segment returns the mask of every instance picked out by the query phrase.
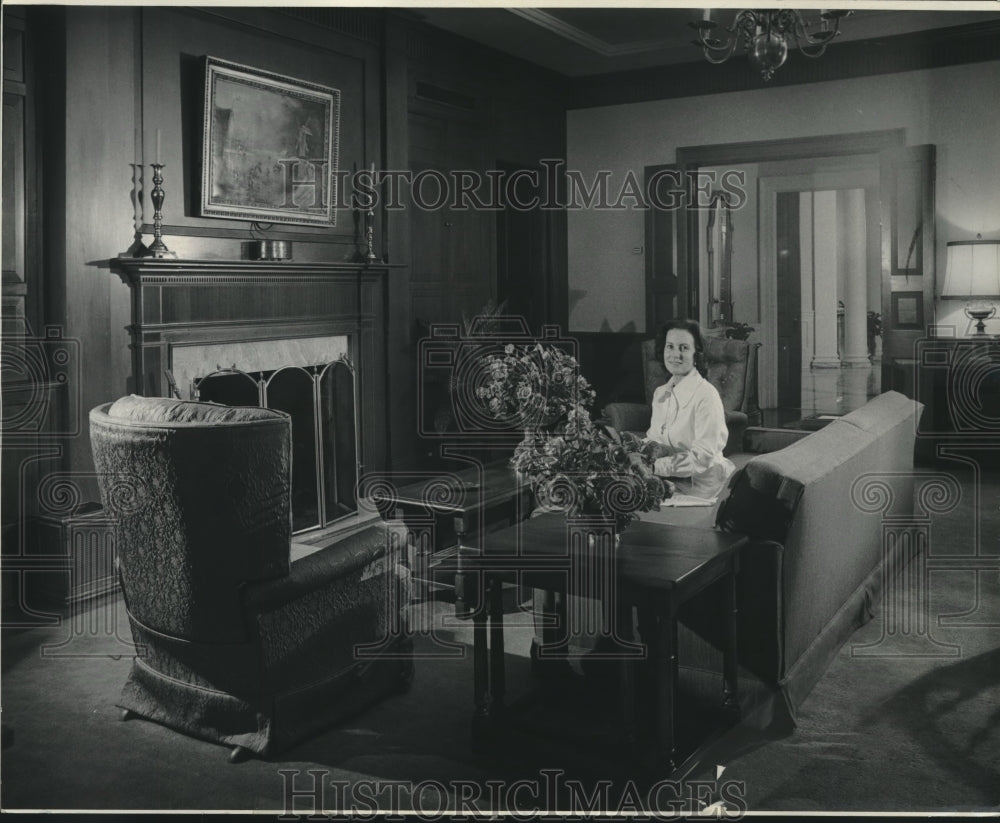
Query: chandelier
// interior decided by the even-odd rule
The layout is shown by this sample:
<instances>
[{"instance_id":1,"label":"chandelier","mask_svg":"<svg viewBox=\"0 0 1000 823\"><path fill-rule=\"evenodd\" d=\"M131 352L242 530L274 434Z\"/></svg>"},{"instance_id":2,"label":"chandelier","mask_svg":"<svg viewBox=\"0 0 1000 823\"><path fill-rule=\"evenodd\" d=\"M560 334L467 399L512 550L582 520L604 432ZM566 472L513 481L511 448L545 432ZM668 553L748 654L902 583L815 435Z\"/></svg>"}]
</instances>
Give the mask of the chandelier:
<instances>
[{"instance_id":1,"label":"chandelier","mask_svg":"<svg viewBox=\"0 0 1000 823\"><path fill-rule=\"evenodd\" d=\"M709 63L720 64L728 60L740 46L745 50L752 65L760 70L764 81L769 81L775 72L786 60L791 39L803 55L812 58L820 57L825 51L826 47L839 33L841 18L851 15L850 11L822 9L820 15L820 30L810 33L808 29L810 25L797 10L742 10L737 13L730 28L722 26L711 19L711 9L704 9L702 20L688 24L698 31L698 39L693 43L701 48Z\"/></svg>"}]
</instances>

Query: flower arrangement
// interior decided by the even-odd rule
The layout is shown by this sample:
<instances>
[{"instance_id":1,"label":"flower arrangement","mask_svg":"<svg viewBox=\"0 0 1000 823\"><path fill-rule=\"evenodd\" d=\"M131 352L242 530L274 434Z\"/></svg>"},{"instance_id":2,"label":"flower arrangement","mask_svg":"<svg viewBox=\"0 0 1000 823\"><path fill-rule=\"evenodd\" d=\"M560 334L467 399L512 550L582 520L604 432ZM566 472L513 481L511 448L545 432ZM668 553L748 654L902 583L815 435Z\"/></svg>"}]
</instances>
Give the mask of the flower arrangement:
<instances>
[{"instance_id":1,"label":"flower arrangement","mask_svg":"<svg viewBox=\"0 0 1000 823\"><path fill-rule=\"evenodd\" d=\"M628 432L620 432L592 420L589 412L596 394L579 370L576 359L554 346L516 346L508 343L502 354L488 355L485 362L486 382L477 389L477 396L495 418L522 423L525 433L512 458L512 466L530 483L539 505L563 511L569 516L592 514L614 521L619 532L642 511L652 510L671 494L668 485L652 472L657 446Z\"/></svg>"},{"instance_id":2,"label":"flower arrangement","mask_svg":"<svg viewBox=\"0 0 1000 823\"><path fill-rule=\"evenodd\" d=\"M548 427L566 419L571 410L579 407L590 408L595 400L595 392L581 375L575 358L555 346L531 345L516 345L508 343L501 354L486 354L484 368L485 383L477 388L476 395L494 418L516 424L525 429Z\"/></svg>"}]
</instances>

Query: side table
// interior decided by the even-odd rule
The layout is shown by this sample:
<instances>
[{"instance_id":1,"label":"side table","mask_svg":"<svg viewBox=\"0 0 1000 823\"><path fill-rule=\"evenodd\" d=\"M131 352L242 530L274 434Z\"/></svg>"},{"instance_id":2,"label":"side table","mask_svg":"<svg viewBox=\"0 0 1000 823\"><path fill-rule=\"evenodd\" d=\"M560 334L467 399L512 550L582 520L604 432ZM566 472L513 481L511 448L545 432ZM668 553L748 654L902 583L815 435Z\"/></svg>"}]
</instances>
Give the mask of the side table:
<instances>
[{"instance_id":1,"label":"side table","mask_svg":"<svg viewBox=\"0 0 1000 823\"><path fill-rule=\"evenodd\" d=\"M410 567L415 587L426 595L440 589L452 589L454 585L454 569L445 568L441 565L457 555L458 537L454 525L457 518L463 533L477 535L506 527L526 517L530 511L530 490L528 485L519 481L513 469L504 460L450 474L431 475L395 490L393 502L409 533L410 549Z\"/></svg>"},{"instance_id":2,"label":"side table","mask_svg":"<svg viewBox=\"0 0 1000 823\"><path fill-rule=\"evenodd\" d=\"M570 594L593 594L580 589L581 581L593 580L610 561L614 570L613 604L605 604L620 614L638 610L647 660L640 667L635 655L623 655L620 660L623 743L648 772L662 776L693 768L704 746L738 719L736 575L739 569L739 551L748 539L743 535L639 521L624 532L618 545L609 551L606 542L571 539L569 523L562 514L547 514L460 545L455 565L463 580L462 600L455 605L474 620L474 694L473 739L477 745L493 737L511 721L514 707L505 706L502 583L518 583ZM690 752L679 750L676 730L679 708L677 704L678 670L677 614L682 605L718 581L724 581L725 595L719 603L727 617L720 720L717 728L704 733ZM631 620L626 620L620 640L630 642ZM639 741L644 731L651 739ZM503 715L504 724L494 722Z\"/></svg>"}]
</instances>

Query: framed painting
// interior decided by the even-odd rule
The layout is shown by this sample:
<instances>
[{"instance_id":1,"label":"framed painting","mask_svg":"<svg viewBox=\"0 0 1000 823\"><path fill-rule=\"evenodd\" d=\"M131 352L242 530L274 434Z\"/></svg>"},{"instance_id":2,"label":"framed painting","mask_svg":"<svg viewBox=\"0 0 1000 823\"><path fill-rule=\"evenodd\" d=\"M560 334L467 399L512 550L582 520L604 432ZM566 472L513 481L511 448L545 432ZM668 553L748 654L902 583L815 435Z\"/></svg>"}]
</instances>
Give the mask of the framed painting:
<instances>
[{"instance_id":1,"label":"framed painting","mask_svg":"<svg viewBox=\"0 0 1000 823\"><path fill-rule=\"evenodd\" d=\"M200 216L247 220L255 222L333 226L336 222L336 190L339 138L340 92L336 89L205 56L205 93Z\"/></svg>"},{"instance_id":2,"label":"framed painting","mask_svg":"<svg viewBox=\"0 0 1000 823\"><path fill-rule=\"evenodd\" d=\"M892 322L893 328L903 330L923 330L923 293L919 291L902 291L891 293Z\"/></svg>"}]
</instances>

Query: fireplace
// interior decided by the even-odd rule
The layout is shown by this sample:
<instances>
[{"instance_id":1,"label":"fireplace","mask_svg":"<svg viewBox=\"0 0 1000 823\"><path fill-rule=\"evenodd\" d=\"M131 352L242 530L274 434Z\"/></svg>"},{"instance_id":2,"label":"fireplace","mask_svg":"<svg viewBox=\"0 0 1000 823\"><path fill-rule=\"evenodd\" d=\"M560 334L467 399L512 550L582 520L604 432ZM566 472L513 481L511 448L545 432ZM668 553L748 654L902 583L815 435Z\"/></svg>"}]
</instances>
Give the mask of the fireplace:
<instances>
[{"instance_id":1,"label":"fireplace","mask_svg":"<svg viewBox=\"0 0 1000 823\"><path fill-rule=\"evenodd\" d=\"M273 370L248 373L237 369L217 371L195 380L195 394L198 399L230 405L257 405L289 413L292 424L292 505L293 531L298 532L330 524L357 511L355 492L358 479L354 369L345 358L331 363L303 366L287 366Z\"/></svg>"},{"instance_id":2,"label":"fireplace","mask_svg":"<svg viewBox=\"0 0 1000 823\"><path fill-rule=\"evenodd\" d=\"M356 487L362 472L384 470L386 462L385 280L390 267L354 264L254 261L142 259L112 260L112 266L132 288L132 391L149 396L174 396L238 405L259 405L284 411L292 417L293 530L300 533L345 520L357 512Z\"/></svg>"},{"instance_id":3,"label":"fireplace","mask_svg":"<svg viewBox=\"0 0 1000 823\"><path fill-rule=\"evenodd\" d=\"M357 511L355 492L358 476L358 463L355 370L349 356L350 338L347 334L317 337L183 345L173 347L171 374L176 392L189 398L232 405L261 406L289 413L292 421L292 489L293 531L297 532L328 525Z\"/></svg>"}]
</instances>

